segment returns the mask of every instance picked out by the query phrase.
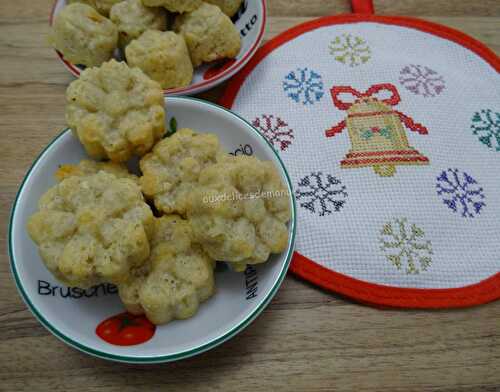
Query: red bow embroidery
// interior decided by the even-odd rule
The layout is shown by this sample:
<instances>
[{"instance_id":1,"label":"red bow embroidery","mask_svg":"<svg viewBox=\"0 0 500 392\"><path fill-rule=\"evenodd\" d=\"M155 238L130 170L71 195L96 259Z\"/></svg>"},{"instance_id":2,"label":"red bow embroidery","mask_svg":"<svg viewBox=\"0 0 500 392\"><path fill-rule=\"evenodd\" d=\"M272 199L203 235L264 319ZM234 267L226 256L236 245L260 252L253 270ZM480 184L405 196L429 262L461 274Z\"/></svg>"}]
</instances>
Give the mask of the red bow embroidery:
<instances>
[{"instance_id":1,"label":"red bow embroidery","mask_svg":"<svg viewBox=\"0 0 500 392\"><path fill-rule=\"evenodd\" d=\"M367 91L363 93L349 86L335 86L331 89L331 93L334 105L341 110L347 110L359 99L373 97L386 104L392 106L397 105L401 100L400 96L395 86L389 83L372 85ZM421 134L427 134L428 132L427 128L421 124L415 123L413 119L401 112L394 110L393 112L397 114L406 127ZM326 131L326 137L332 137L341 132L346 126L346 121L344 120ZM353 102L344 102L340 97L341 94L350 94L357 99ZM391 94L389 98L381 99L376 98L376 95L383 91L389 92Z\"/></svg>"}]
</instances>

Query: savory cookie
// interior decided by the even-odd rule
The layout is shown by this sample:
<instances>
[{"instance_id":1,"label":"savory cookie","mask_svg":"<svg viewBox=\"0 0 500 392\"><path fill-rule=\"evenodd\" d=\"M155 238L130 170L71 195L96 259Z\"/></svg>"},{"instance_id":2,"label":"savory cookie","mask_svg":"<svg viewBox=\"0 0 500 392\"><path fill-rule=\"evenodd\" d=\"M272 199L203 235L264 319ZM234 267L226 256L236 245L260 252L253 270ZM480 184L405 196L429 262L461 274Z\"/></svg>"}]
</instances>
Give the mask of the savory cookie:
<instances>
[{"instance_id":1,"label":"savory cookie","mask_svg":"<svg viewBox=\"0 0 500 392\"><path fill-rule=\"evenodd\" d=\"M149 7L160 6L165 7L169 12L180 13L189 12L194 10L202 4L202 0L142 0L144 4Z\"/></svg>"},{"instance_id":2,"label":"savory cookie","mask_svg":"<svg viewBox=\"0 0 500 392\"><path fill-rule=\"evenodd\" d=\"M82 64L86 66L98 66L112 57L118 41L118 31L115 25L108 19L100 14L93 8L84 4L76 3L67 6L56 16L49 37L49 41L53 47L62 53L65 59L75 64Z\"/></svg>"},{"instance_id":3,"label":"savory cookie","mask_svg":"<svg viewBox=\"0 0 500 392\"><path fill-rule=\"evenodd\" d=\"M118 284L128 280L131 268L140 267L150 255L149 240L153 227L153 215L149 206L145 203L137 182L127 178L119 178L105 171L100 171L96 174L69 176L47 191L39 200L39 210L28 220L28 232L33 240L38 246L41 257L47 267L57 279L68 285L84 288L106 282Z\"/></svg>"},{"instance_id":4,"label":"savory cookie","mask_svg":"<svg viewBox=\"0 0 500 392\"><path fill-rule=\"evenodd\" d=\"M241 39L238 31L228 16L223 13L219 7L205 3L194 11L177 16L174 25L174 30L180 33L186 41L190 54L192 62L195 67L205 62L209 62L224 58L233 58L237 56L241 48Z\"/></svg>"},{"instance_id":5,"label":"savory cookie","mask_svg":"<svg viewBox=\"0 0 500 392\"><path fill-rule=\"evenodd\" d=\"M162 31L166 29L167 22L165 9L158 7L151 8L144 6L141 0L126 0L114 5L110 13L110 19L117 26L119 33L119 46L122 48L126 47L132 40L138 38L147 30L158 30Z\"/></svg>"},{"instance_id":6,"label":"savory cookie","mask_svg":"<svg viewBox=\"0 0 500 392\"><path fill-rule=\"evenodd\" d=\"M164 118L165 114L163 93L160 85L148 77L138 68L130 68L123 62L112 60L97 68L89 68L82 72L80 78L69 85L66 94L66 118L70 127L81 142L90 156L97 159L108 158L115 162L125 162L133 155L144 156L163 135L165 130Z\"/></svg>"},{"instance_id":7,"label":"savory cookie","mask_svg":"<svg viewBox=\"0 0 500 392\"><path fill-rule=\"evenodd\" d=\"M147 318L155 324L164 324L174 319L184 319L192 317L197 311L200 304L212 296L215 292L214 273L215 261L204 252L199 245L194 244L192 240L192 233L189 223L177 215L171 215L155 219L154 233L151 243L151 256L144 266L136 269L128 282L119 285L119 294L121 299L128 311L134 314L146 314Z\"/></svg>"},{"instance_id":8,"label":"savory cookie","mask_svg":"<svg viewBox=\"0 0 500 392\"><path fill-rule=\"evenodd\" d=\"M68 4L75 3L83 3L88 5L92 7L98 11L100 13L105 16L108 16L112 7L116 4L121 2L124 0L68 0Z\"/></svg>"},{"instance_id":9,"label":"savory cookie","mask_svg":"<svg viewBox=\"0 0 500 392\"><path fill-rule=\"evenodd\" d=\"M227 155L219 159L218 163L207 167L200 173L198 185L189 195L187 206L187 215L192 227L195 239L211 257L217 260L231 263L236 271L243 271L247 264L257 264L267 261L271 253L280 253L286 249L288 241L288 229L286 224L290 218L289 194L272 162L259 160L255 157Z\"/></svg>"},{"instance_id":10,"label":"savory cookie","mask_svg":"<svg viewBox=\"0 0 500 392\"><path fill-rule=\"evenodd\" d=\"M168 214L175 213L184 215L186 211L187 196L192 192L197 183L200 172L206 167L215 163L220 155L226 155L221 149L216 134L198 134L190 129L181 129L172 136L164 139L157 144L151 153L142 158L140 165L143 175L140 180L143 193L149 199L153 200L156 208L160 211Z\"/></svg>"},{"instance_id":11,"label":"savory cookie","mask_svg":"<svg viewBox=\"0 0 500 392\"><path fill-rule=\"evenodd\" d=\"M127 178L138 183L139 181L138 177L130 173L124 164L109 162L99 162L88 160L82 160L78 165L68 164L60 165L55 174L56 180L61 181L72 176L87 176L95 174L102 171L112 174L118 178Z\"/></svg>"},{"instance_id":12,"label":"savory cookie","mask_svg":"<svg viewBox=\"0 0 500 392\"><path fill-rule=\"evenodd\" d=\"M191 83L193 76L193 67L186 44L182 36L170 31L166 32L162 32L153 30L148 30L137 39L131 42L126 49L126 58L129 65L138 67L151 78L161 84L162 88L167 89L171 88L186 87Z\"/></svg>"},{"instance_id":13,"label":"savory cookie","mask_svg":"<svg viewBox=\"0 0 500 392\"><path fill-rule=\"evenodd\" d=\"M233 17L236 13L240 7L243 1L244 0L204 0L205 2L213 4L218 6L224 13L230 17Z\"/></svg>"}]
</instances>

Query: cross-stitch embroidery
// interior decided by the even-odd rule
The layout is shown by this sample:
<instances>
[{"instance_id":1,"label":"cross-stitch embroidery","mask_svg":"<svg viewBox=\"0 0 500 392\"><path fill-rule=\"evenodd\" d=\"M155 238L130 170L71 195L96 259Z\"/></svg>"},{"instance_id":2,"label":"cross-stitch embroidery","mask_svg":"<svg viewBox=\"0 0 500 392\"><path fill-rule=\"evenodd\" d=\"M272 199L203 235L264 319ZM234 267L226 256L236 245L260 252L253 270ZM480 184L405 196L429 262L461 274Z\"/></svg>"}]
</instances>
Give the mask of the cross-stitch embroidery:
<instances>
[{"instance_id":1,"label":"cross-stitch embroidery","mask_svg":"<svg viewBox=\"0 0 500 392\"><path fill-rule=\"evenodd\" d=\"M494 112L490 109L484 109L479 112L475 112L472 118L472 123L471 127L474 135L478 136L479 141L485 145L497 151L500 151L500 112Z\"/></svg>"},{"instance_id":2,"label":"cross-stitch embroidery","mask_svg":"<svg viewBox=\"0 0 500 392\"><path fill-rule=\"evenodd\" d=\"M260 132L274 147L278 148L282 151L285 151L292 143L294 139L294 135L293 131L286 122L277 116L264 114L253 120L252 125L257 128Z\"/></svg>"},{"instance_id":3,"label":"cross-stitch embroidery","mask_svg":"<svg viewBox=\"0 0 500 392\"><path fill-rule=\"evenodd\" d=\"M343 185L341 180L329 174L325 175L321 172L312 172L311 174L304 177L299 181L298 186L295 192L295 196L301 207L305 208L313 213L317 213L321 216L340 211L344 205L347 197L346 186Z\"/></svg>"},{"instance_id":4,"label":"cross-stitch embroidery","mask_svg":"<svg viewBox=\"0 0 500 392\"><path fill-rule=\"evenodd\" d=\"M326 131L326 137L332 137L342 132L347 127L352 147L341 163L341 168L357 168L371 166L379 176L394 176L397 165L429 165L429 159L409 145L403 124L411 130L423 135L428 133L427 128L420 124L414 122L411 117L391 108L400 102L400 96L395 86L388 83L371 86L366 92L362 93L349 86L335 86L331 90L334 105L339 109L347 111L347 119L343 121ZM341 99L342 94L350 95L355 98L354 102L346 102ZM381 93L391 93L390 97L383 99L376 97Z\"/></svg>"},{"instance_id":5,"label":"cross-stitch embroidery","mask_svg":"<svg viewBox=\"0 0 500 392\"><path fill-rule=\"evenodd\" d=\"M444 78L435 71L426 66L411 64L404 67L401 71L399 81L406 89L417 95L421 95L424 97L434 97L440 94L445 88L445 83Z\"/></svg>"},{"instance_id":6,"label":"cross-stitch embroidery","mask_svg":"<svg viewBox=\"0 0 500 392\"><path fill-rule=\"evenodd\" d=\"M407 218L398 218L384 224L380 232L380 248L387 260L399 270L405 268L406 274L418 274L422 271L426 271L431 264L433 252L431 242L425 239L425 231L413 223L409 223Z\"/></svg>"},{"instance_id":7,"label":"cross-stitch embroidery","mask_svg":"<svg viewBox=\"0 0 500 392\"><path fill-rule=\"evenodd\" d=\"M283 84L283 89L287 96L297 103L301 103L304 105L313 104L316 102L320 101L324 94L324 87L321 75L313 70L311 70L307 68L298 68L294 71L292 71L286 75Z\"/></svg>"},{"instance_id":8,"label":"cross-stitch embroidery","mask_svg":"<svg viewBox=\"0 0 500 392\"><path fill-rule=\"evenodd\" d=\"M371 50L367 43L363 38L349 34L343 34L337 37L329 44L330 54L338 61L351 67L358 66L367 62L371 57Z\"/></svg>"},{"instance_id":9,"label":"cross-stitch embroidery","mask_svg":"<svg viewBox=\"0 0 500 392\"><path fill-rule=\"evenodd\" d=\"M471 218L480 215L481 211L486 205L484 201L485 197L483 189L474 178L465 172L455 168L456 169L448 169L440 173L437 179L436 187L438 195L442 197L443 203L456 213L460 213L462 217Z\"/></svg>"}]
</instances>

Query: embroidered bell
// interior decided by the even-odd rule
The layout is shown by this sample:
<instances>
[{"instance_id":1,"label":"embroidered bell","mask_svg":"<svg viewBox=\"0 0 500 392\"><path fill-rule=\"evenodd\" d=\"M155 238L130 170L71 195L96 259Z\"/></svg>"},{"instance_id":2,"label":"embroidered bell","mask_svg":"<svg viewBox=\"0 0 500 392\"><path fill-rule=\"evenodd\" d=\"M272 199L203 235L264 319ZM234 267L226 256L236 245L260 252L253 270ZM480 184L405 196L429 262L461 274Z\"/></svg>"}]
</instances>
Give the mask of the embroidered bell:
<instances>
[{"instance_id":1,"label":"embroidered bell","mask_svg":"<svg viewBox=\"0 0 500 392\"><path fill-rule=\"evenodd\" d=\"M333 87L331 91L334 105L341 110L347 110L347 119L326 131L326 137L333 137L347 127L352 148L341 162L341 168L357 168L371 166L379 176L394 176L397 165L429 165L429 159L409 145L403 124L411 130L423 134L428 134L427 128L414 122L411 118L391 107L400 102L400 97L395 86L391 84L379 84L371 87L364 94L348 86L341 86ZM356 98L353 103L343 102L340 97L341 94L351 94ZM383 91L391 93L390 98L380 99L374 96Z\"/></svg>"}]
</instances>

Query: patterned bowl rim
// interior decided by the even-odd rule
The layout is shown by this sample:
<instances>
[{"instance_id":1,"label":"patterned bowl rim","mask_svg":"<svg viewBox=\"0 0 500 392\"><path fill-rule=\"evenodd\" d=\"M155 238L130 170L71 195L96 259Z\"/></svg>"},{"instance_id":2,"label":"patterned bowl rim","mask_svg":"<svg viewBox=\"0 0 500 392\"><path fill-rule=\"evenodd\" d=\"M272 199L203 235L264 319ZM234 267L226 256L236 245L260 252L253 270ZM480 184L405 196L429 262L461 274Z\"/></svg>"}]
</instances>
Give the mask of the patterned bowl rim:
<instances>
[{"instance_id":1,"label":"patterned bowl rim","mask_svg":"<svg viewBox=\"0 0 500 392\"><path fill-rule=\"evenodd\" d=\"M262 23L256 39L250 48L242 57L242 58L217 75L209 79L183 88L167 89L163 90L164 95L187 95L200 93L218 85L230 78L240 71L250 60L255 54L263 40L266 28L267 14L267 0L257 0L261 2L262 17ZM68 71L74 76L78 78L82 71L69 61L65 60L62 54L58 50L54 50L60 60ZM55 12L57 5L63 0L55 0L50 13L49 20L49 26L52 26Z\"/></svg>"},{"instance_id":2,"label":"patterned bowl rim","mask_svg":"<svg viewBox=\"0 0 500 392\"><path fill-rule=\"evenodd\" d=\"M164 100L193 101L202 106L208 106L212 109L218 110L226 116L231 116L240 121L244 127L258 136L273 153L283 172L290 195L291 211L290 230L291 234L289 238L285 257L282 256L282 265L278 277L269 292L251 312L237 324L219 336L197 347L174 354L159 356L132 356L113 354L91 348L65 335L54 325L49 322L30 300L30 296L25 289L17 271L17 262L14 257L13 250L13 229L16 210L19 198L24 191L25 185L40 160L45 157L48 150L63 136L72 131L68 127L60 132L41 152L31 166L24 178L16 195L10 215L8 235L8 248L11 272L14 278L16 286L23 300L37 320L50 332L65 343L82 352L104 359L119 362L141 364L149 364L176 361L197 355L209 350L229 340L244 329L262 313L279 289L288 271L294 251L296 235L296 207L291 180L287 170L281 159L270 143L246 120L231 111L216 104L192 97L166 97Z\"/></svg>"}]
</instances>

